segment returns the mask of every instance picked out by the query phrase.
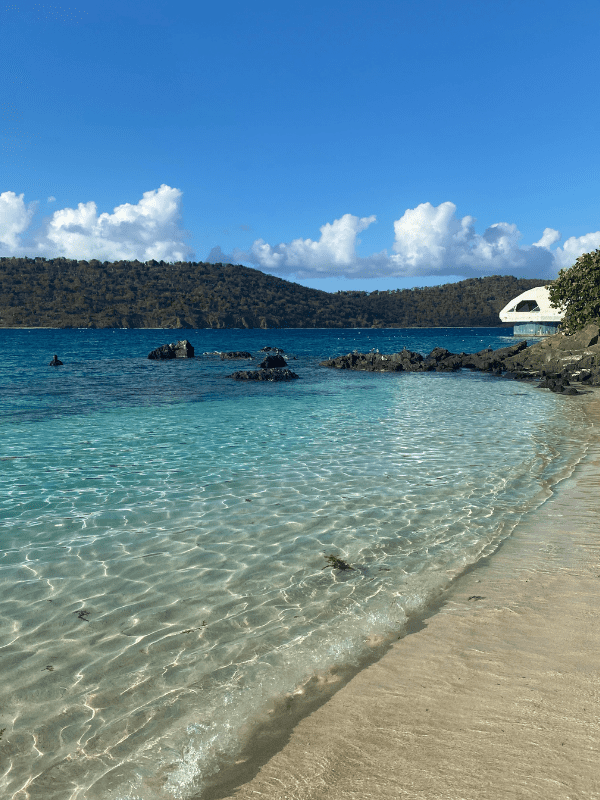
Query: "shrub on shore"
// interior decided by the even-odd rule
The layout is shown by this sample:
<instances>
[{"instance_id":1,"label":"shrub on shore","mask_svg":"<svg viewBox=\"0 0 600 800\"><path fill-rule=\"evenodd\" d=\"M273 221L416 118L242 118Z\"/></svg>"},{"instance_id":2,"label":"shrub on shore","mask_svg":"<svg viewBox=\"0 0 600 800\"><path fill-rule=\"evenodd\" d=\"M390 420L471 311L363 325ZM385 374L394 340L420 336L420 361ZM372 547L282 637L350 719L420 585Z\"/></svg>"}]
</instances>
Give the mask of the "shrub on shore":
<instances>
[{"instance_id":1,"label":"shrub on shore","mask_svg":"<svg viewBox=\"0 0 600 800\"><path fill-rule=\"evenodd\" d=\"M581 330L589 323L600 318L600 248L592 252L581 255L572 267L560 270L558 279L550 286L549 295L551 303L555 308L566 308L565 314L561 324L561 329L568 334Z\"/></svg>"}]
</instances>

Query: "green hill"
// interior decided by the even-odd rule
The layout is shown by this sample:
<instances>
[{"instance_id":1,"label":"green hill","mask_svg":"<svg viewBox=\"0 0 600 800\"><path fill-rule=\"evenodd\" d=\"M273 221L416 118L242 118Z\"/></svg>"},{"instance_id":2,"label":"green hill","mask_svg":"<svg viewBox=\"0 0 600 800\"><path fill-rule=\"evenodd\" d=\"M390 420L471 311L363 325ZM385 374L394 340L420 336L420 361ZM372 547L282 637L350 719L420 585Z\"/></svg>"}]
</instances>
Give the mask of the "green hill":
<instances>
[{"instance_id":1,"label":"green hill","mask_svg":"<svg viewBox=\"0 0 600 800\"><path fill-rule=\"evenodd\" d=\"M180 262L175 264L131 261L108 262L34 258L0 258L0 327L197 328L443 327L499 325L498 311L511 299L524 291L548 281L516 279L510 276L494 276L467 280L442 286L381 292L344 292L330 293L309 288L239 265Z\"/></svg>"}]
</instances>

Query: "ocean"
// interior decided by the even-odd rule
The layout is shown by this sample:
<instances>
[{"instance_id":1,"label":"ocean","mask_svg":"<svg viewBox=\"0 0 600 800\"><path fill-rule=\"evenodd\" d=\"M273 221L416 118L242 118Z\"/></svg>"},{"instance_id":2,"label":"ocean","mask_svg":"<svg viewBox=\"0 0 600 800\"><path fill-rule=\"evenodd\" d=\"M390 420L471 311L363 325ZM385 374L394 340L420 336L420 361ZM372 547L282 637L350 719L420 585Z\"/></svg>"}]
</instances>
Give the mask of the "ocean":
<instances>
[{"instance_id":1,"label":"ocean","mask_svg":"<svg viewBox=\"0 0 600 800\"><path fill-rule=\"evenodd\" d=\"M526 514L534 513L583 457L590 436L580 401L481 373L367 373L326 369L318 361L349 352L416 350L425 355L438 345L457 353L503 347L515 341L505 328L477 329L296 330L0 330L0 548L0 795L15 800L152 800L204 798L244 760L253 735L276 727L290 710L323 698L349 675L377 657L414 624L431 612L457 577L494 552ZM299 379L288 383L234 382L228 375L258 362L222 361L217 353L244 349L259 357L264 346L282 348ZM188 338L197 352L194 360L150 361L150 350L179 338ZM344 560L352 569L333 569L327 556ZM64 366L47 366L55 352Z\"/></svg>"}]
</instances>

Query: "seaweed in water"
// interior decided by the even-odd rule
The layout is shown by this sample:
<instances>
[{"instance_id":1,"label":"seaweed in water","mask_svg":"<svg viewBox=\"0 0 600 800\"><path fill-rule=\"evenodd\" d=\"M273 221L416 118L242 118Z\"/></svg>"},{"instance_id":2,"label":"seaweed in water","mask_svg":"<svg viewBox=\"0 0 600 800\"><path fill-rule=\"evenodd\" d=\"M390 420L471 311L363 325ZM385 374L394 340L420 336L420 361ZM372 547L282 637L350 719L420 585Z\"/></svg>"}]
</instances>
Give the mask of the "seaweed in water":
<instances>
[{"instance_id":1,"label":"seaweed in water","mask_svg":"<svg viewBox=\"0 0 600 800\"><path fill-rule=\"evenodd\" d=\"M355 569L345 561L332 554L330 554L325 556L327 563L327 565L321 569L325 569L331 567L342 571L351 570Z\"/></svg>"}]
</instances>

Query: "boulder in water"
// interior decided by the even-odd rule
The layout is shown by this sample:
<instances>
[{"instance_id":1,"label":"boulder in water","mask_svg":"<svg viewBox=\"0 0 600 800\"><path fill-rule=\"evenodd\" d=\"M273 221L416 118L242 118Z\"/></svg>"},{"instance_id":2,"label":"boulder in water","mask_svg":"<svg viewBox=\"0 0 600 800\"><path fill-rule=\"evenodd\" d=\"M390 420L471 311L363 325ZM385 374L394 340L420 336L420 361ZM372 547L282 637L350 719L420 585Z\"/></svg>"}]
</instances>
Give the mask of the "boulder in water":
<instances>
[{"instance_id":1,"label":"boulder in water","mask_svg":"<svg viewBox=\"0 0 600 800\"><path fill-rule=\"evenodd\" d=\"M188 340L182 340L177 342L163 345L153 351L148 355L148 359L157 360L180 358L194 358L194 349Z\"/></svg>"},{"instance_id":2,"label":"boulder in water","mask_svg":"<svg viewBox=\"0 0 600 800\"><path fill-rule=\"evenodd\" d=\"M267 355L266 357L259 365L261 369L270 369L279 368L287 366L286 360L279 354L272 355Z\"/></svg>"}]
</instances>

